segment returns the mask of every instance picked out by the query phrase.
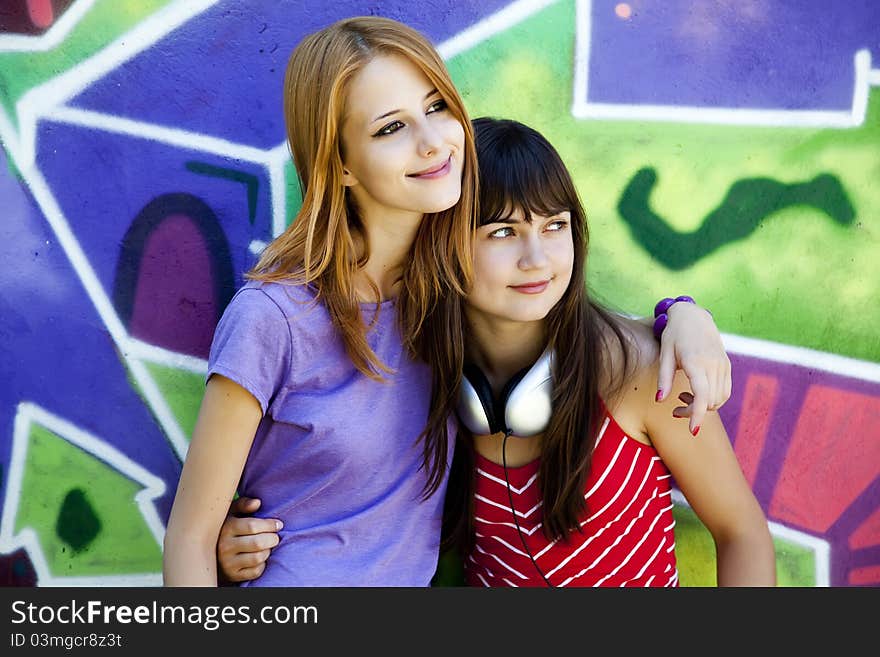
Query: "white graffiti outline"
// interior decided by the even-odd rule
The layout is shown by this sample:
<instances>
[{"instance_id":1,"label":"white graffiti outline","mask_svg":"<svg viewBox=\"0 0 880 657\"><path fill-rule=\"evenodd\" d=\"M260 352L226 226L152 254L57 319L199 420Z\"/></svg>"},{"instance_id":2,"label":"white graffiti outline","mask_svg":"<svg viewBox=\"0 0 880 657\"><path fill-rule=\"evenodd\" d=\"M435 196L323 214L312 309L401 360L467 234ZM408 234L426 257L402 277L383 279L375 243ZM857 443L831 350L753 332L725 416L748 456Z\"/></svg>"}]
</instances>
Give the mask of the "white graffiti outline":
<instances>
[{"instance_id":1,"label":"white graffiti outline","mask_svg":"<svg viewBox=\"0 0 880 657\"><path fill-rule=\"evenodd\" d=\"M764 360L786 364L793 364L809 369L822 371L833 374L874 383L880 383L880 363L872 362L807 348L732 334L722 333L722 340L728 353L760 358Z\"/></svg>"},{"instance_id":2,"label":"white graffiti outline","mask_svg":"<svg viewBox=\"0 0 880 657\"><path fill-rule=\"evenodd\" d=\"M131 337L127 342L128 351L126 356L148 362L159 364L166 367L203 375L207 373L208 364L206 360L190 355L170 350L138 340Z\"/></svg>"},{"instance_id":3,"label":"white graffiti outline","mask_svg":"<svg viewBox=\"0 0 880 657\"><path fill-rule=\"evenodd\" d=\"M455 35L437 46L437 50L444 59L449 59L478 45L495 35L516 25L537 12L558 2L560 0L518 0L513 2Z\"/></svg>"},{"instance_id":4,"label":"white graffiti outline","mask_svg":"<svg viewBox=\"0 0 880 657\"><path fill-rule=\"evenodd\" d=\"M36 404L29 402L19 402L14 423L12 450L3 511L0 521L0 554L8 554L22 547L26 550L36 572L38 586L150 586L161 585L161 573L66 577L53 575L34 528L27 526L15 535L15 529L30 433L32 425L40 425L145 487L135 495L135 501L153 537L161 551L164 538L164 527L153 501L165 494L165 483L111 445Z\"/></svg>"}]
</instances>

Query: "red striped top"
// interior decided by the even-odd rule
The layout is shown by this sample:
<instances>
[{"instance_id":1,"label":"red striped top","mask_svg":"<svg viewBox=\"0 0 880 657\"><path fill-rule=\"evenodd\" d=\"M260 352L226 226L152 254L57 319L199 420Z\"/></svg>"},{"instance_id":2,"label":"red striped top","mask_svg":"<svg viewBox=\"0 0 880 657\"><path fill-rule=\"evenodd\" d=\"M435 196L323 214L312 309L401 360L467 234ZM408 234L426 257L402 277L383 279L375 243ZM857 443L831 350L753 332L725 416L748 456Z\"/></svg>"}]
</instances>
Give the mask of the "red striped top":
<instances>
[{"instance_id":1,"label":"red striped top","mask_svg":"<svg viewBox=\"0 0 880 657\"><path fill-rule=\"evenodd\" d=\"M542 502L537 481L539 460L508 470L514 505L523 536L540 569L553 586L678 586L670 474L655 449L626 435L607 412L595 448L585 488L586 516L581 522L583 533L572 533L568 541L548 542L542 531ZM473 586L547 586L525 551L512 516L503 467L477 454L475 513L476 545L464 565L467 584Z\"/></svg>"}]
</instances>

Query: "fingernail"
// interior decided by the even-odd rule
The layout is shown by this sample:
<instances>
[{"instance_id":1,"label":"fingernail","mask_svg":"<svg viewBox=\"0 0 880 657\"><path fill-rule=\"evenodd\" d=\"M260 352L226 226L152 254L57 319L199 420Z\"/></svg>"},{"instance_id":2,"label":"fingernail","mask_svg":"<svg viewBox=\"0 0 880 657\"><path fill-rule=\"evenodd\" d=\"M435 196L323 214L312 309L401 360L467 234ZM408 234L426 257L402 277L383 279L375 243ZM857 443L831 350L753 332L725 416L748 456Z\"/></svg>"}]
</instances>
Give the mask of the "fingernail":
<instances>
[{"instance_id":1,"label":"fingernail","mask_svg":"<svg viewBox=\"0 0 880 657\"><path fill-rule=\"evenodd\" d=\"M280 520L276 520L275 524L276 528L276 530L280 530L279 531L283 528L283 524Z\"/></svg>"},{"instance_id":2,"label":"fingernail","mask_svg":"<svg viewBox=\"0 0 880 657\"><path fill-rule=\"evenodd\" d=\"M700 426L698 425L692 430L692 434L695 438L696 437L700 430Z\"/></svg>"},{"instance_id":3,"label":"fingernail","mask_svg":"<svg viewBox=\"0 0 880 657\"><path fill-rule=\"evenodd\" d=\"M662 389L658 389L656 394L655 397L655 402L660 402L663 398L664 394Z\"/></svg>"}]
</instances>

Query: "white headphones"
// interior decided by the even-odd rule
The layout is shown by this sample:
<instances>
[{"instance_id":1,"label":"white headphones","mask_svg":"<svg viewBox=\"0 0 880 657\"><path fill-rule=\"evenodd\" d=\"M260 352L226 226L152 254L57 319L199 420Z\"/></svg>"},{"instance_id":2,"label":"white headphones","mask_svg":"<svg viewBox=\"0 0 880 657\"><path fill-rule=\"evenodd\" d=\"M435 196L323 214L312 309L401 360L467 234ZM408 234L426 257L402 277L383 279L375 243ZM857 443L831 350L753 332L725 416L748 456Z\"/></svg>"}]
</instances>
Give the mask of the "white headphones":
<instances>
[{"instance_id":1,"label":"white headphones","mask_svg":"<svg viewBox=\"0 0 880 657\"><path fill-rule=\"evenodd\" d=\"M465 426L476 435L486 435L500 432L520 437L532 436L545 430L551 416L552 370L555 356L549 346L533 365L518 372L504 385L499 399L495 401L490 382L482 371L473 363L465 363L457 407L458 416Z\"/></svg>"}]
</instances>

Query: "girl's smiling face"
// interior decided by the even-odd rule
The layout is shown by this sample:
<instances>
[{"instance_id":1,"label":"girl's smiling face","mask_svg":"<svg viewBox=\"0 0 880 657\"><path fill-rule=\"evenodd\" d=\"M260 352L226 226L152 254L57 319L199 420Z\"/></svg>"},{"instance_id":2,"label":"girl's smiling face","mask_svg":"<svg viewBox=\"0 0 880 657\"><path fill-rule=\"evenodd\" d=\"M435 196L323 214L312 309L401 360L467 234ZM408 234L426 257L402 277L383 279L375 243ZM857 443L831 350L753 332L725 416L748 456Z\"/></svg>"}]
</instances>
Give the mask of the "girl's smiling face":
<instances>
[{"instance_id":1,"label":"girl's smiling face","mask_svg":"<svg viewBox=\"0 0 880 657\"><path fill-rule=\"evenodd\" d=\"M511 214L479 227L476 234L474 268L474 282L467 299L469 317L487 322L533 322L543 320L554 306L561 300L573 274L574 246L570 225L571 215L567 210L549 217L533 214L527 219L521 210L516 210Z\"/></svg>"},{"instance_id":2,"label":"girl's smiling face","mask_svg":"<svg viewBox=\"0 0 880 657\"><path fill-rule=\"evenodd\" d=\"M452 207L460 199L464 140L464 128L447 108L445 99L416 65L401 55L379 55L366 64L351 80L346 97L341 134L342 158L345 171L343 181L350 189L359 210L364 217L381 217L410 214L419 219L424 213L438 212Z\"/></svg>"}]
</instances>

